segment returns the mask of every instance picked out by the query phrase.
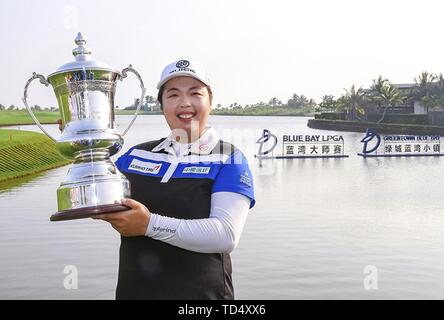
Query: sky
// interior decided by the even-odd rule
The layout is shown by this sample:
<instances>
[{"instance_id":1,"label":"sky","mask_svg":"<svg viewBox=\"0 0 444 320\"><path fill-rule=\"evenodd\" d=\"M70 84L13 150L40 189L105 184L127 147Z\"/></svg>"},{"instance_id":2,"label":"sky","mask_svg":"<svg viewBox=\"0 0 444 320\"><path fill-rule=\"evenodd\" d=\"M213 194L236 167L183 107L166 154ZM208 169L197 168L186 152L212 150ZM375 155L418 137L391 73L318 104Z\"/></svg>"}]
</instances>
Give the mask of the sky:
<instances>
[{"instance_id":1,"label":"sky","mask_svg":"<svg viewBox=\"0 0 444 320\"><path fill-rule=\"evenodd\" d=\"M148 94L157 96L156 84L165 65L177 59L192 59L201 61L206 67L213 85L214 103L226 106L235 102L246 105L276 97L285 103L294 93L321 101L322 95L331 94L337 97L353 85L367 87L381 74L393 83L411 83L418 74L425 70L435 73L444 72L444 45L442 21L444 13L444 2L428 0L417 1L365 0L307 0L303 1L269 0L151 0L147 1L83 0L0 0L0 71L0 103L7 106L14 104L22 107L23 88L33 71L48 76L61 65L73 60L74 39L79 31L85 34L94 59L105 62L119 71L131 64L142 75ZM117 84L116 105L129 106L139 94L140 88L135 77L131 76ZM56 105L53 90L35 82L29 89L29 103L43 106Z\"/></svg>"}]
</instances>

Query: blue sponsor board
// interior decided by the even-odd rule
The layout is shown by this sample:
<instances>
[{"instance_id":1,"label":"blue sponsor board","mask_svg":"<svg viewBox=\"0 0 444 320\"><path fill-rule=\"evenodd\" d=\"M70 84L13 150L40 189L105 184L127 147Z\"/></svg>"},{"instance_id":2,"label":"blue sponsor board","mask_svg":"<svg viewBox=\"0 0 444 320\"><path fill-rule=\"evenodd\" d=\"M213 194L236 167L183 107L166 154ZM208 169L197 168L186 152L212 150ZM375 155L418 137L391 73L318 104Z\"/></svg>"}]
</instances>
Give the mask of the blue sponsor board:
<instances>
[{"instance_id":1,"label":"blue sponsor board","mask_svg":"<svg viewBox=\"0 0 444 320\"><path fill-rule=\"evenodd\" d=\"M357 155L364 157L390 157L413 156L442 156L441 149L441 139L439 135L381 135L376 132L376 130L371 129L367 129L366 134L361 141L363 144L363 151Z\"/></svg>"},{"instance_id":2,"label":"blue sponsor board","mask_svg":"<svg viewBox=\"0 0 444 320\"><path fill-rule=\"evenodd\" d=\"M293 135L289 134L283 135L281 139L277 137L268 130L264 129L261 137L255 142L259 145L257 154L255 156L262 159L271 158L279 159L288 158L343 158L349 156L344 154L344 138L340 135ZM281 153L277 153L276 150L281 150Z\"/></svg>"}]
</instances>

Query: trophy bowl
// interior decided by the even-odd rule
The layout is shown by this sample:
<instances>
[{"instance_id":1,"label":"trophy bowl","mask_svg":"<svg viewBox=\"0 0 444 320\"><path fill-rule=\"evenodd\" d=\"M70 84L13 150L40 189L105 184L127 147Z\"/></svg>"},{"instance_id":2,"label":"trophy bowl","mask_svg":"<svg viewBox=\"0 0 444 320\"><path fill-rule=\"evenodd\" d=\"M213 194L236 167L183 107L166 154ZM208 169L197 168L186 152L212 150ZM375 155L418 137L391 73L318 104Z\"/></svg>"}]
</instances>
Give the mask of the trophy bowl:
<instances>
[{"instance_id":1,"label":"trophy bowl","mask_svg":"<svg viewBox=\"0 0 444 320\"><path fill-rule=\"evenodd\" d=\"M73 51L75 61L63 65L46 78L42 75L34 73L25 86L23 102L34 121L43 132L56 143L57 150L63 156L73 161L65 179L57 190L58 212L49 217L51 221L56 221L86 218L99 214L123 211L130 209L120 203L122 199L130 196L130 183L117 169L113 162L109 158L121 149L124 141L123 137L133 124L139 112L146 90L139 74L131 65L120 72L112 69L104 63L92 60L91 55L91 50L86 47L86 39L79 32L74 42L78 45ZM43 127L37 119L27 102L27 93L30 83L37 79L46 86L52 85L57 99L61 118L62 133L58 139L53 138ZM128 72L133 72L140 81L142 92L134 116L128 126L122 134L115 129L114 98L117 81L126 78Z\"/></svg>"}]
</instances>

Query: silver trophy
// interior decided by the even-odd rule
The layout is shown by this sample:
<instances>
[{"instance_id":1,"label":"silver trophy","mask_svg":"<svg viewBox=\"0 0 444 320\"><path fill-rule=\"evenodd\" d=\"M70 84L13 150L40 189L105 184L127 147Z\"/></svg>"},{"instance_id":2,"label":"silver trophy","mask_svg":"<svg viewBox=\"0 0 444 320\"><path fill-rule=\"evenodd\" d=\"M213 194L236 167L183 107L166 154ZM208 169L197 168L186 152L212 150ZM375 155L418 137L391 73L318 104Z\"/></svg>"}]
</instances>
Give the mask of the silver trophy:
<instances>
[{"instance_id":1,"label":"silver trophy","mask_svg":"<svg viewBox=\"0 0 444 320\"><path fill-rule=\"evenodd\" d=\"M34 73L25 85L23 102L34 121L43 132L50 138L55 141L58 151L65 157L73 160L73 164L69 169L66 179L61 184L57 191L58 212L49 217L51 221L69 220L90 217L98 214L123 211L129 208L121 204L121 199L130 196L130 187L129 182L117 169L109 158L120 150L123 144L123 137L135 121L145 95L145 88L139 73L130 66L120 72L113 69L104 63L92 60L90 51L86 46L86 39L79 32L74 42L79 46L73 50L75 61L63 65L46 78L42 75ZM60 137L56 139L49 135L37 119L27 103L27 93L30 83L37 78L43 85L53 87L57 99L60 112L63 130ZM127 77L128 72L134 73L140 81L142 92L134 116L126 129L121 134L115 129L114 98L117 80L121 80Z\"/></svg>"}]
</instances>

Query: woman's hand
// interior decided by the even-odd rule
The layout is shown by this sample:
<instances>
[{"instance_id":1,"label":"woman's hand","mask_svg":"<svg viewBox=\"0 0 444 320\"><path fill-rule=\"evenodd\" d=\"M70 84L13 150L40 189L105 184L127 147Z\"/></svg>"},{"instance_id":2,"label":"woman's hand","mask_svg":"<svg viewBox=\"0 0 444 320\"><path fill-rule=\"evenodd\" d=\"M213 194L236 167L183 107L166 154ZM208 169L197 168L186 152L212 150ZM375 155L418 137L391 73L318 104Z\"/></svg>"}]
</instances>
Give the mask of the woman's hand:
<instances>
[{"instance_id":1,"label":"woman's hand","mask_svg":"<svg viewBox=\"0 0 444 320\"><path fill-rule=\"evenodd\" d=\"M131 208L131 209L122 212L98 215L93 217L93 219L100 219L109 222L112 226L115 229L122 235L127 237L132 236L138 236L145 235L146 230L150 219L151 213L144 205L134 200L130 199L123 199L122 204L127 206Z\"/></svg>"}]
</instances>

